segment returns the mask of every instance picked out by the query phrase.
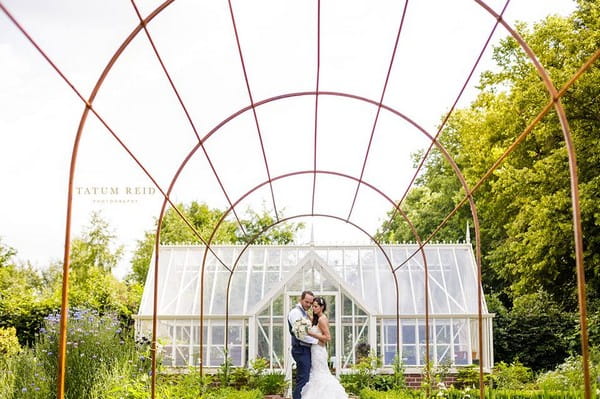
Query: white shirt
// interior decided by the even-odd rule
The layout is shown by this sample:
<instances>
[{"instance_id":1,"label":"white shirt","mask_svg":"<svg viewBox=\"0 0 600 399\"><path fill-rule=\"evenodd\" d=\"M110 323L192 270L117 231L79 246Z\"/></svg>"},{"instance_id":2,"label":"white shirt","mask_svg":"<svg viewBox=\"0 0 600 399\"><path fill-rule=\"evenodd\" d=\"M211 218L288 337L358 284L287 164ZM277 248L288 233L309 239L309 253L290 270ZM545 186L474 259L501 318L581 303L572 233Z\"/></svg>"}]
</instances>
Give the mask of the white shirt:
<instances>
[{"instance_id":1,"label":"white shirt","mask_svg":"<svg viewBox=\"0 0 600 399\"><path fill-rule=\"evenodd\" d=\"M301 305L297 304L288 314L288 319L289 323L293 326L296 321L302 318L306 318L306 312L303 313L303 310L301 310ZM319 342L317 338L307 335L303 339L299 339L299 340L308 344L316 344Z\"/></svg>"}]
</instances>

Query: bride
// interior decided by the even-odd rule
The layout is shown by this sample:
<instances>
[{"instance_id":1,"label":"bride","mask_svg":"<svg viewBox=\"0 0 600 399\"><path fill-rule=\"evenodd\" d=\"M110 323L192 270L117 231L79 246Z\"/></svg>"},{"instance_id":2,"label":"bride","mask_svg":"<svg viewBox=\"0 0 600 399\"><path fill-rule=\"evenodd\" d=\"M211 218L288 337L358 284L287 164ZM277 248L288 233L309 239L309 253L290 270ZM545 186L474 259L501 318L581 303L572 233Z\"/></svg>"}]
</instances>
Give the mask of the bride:
<instances>
[{"instance_id":1,"label":"bride","mask_svg":"<svg viewBox=\"0 0 600 399\"><path fill-rule=\"evenodd\" d=\"M324 313L326 309L326 303L323 297L315 297L312 304L313 314L313 324L308 331L309 335L319 340L320 343L311 345L311 365L309 381L302 389L302 399L347 399L348 397L344 389L336 378L329 371L327 360L327 351L325 345L331 338L328 319Z\"/></svg>"}]
</instances>

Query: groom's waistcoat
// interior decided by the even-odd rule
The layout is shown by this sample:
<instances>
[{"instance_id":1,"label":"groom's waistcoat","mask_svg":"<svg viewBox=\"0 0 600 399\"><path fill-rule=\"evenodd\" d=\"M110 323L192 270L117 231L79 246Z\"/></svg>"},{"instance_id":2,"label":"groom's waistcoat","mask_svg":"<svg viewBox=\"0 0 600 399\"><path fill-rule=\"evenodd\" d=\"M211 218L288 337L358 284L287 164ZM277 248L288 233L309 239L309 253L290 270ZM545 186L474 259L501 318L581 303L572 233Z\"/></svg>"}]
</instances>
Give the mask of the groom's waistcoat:
<instances>
[{"instance_id":1,"label":"groom's waistcoat","mask_svg":"<svg viewBox=\"0 0 600 399\"><path fill-rule=\"evenodd\" d=\"M296 337L293 332L292 328L292 324L290 322L288 317L288 324L289 330L291 337L291 342L293 347L296 346L303 346L310 347L311 345L296 338ZM304 317L308 317L307 313L306 312L301 306L297 305L296 307L301 311Z\"/></svg>"}]
</instances>

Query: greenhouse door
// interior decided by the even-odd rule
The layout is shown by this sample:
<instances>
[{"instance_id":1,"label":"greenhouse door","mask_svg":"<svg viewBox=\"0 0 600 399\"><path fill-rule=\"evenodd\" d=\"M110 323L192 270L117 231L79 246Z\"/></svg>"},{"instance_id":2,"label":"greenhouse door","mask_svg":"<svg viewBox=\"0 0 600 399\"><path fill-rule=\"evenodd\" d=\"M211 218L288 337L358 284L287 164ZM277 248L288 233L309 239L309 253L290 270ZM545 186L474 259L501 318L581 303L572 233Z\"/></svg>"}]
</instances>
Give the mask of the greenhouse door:
<instances>
[{"instance_id":1,"label":"greenhouse door","mask_svg":"<svg viewBox=\"0 0 600 399\"><path fill-rule=\"evenodd\" d=\"M330 367L334 367L336 375L339 375L340 367L337 366L341 363L336 359L341 359L340 344L336 326L341 324L340 316L336 306L340 303L340 296L339 292L331 291L316 293L316 295L324 298L327 304L327 309L326 313L328 317L331 337L331 341L327 346ZM286 377L291 380L292 372L292 366L294 362L291 356L291 338L289 333L285 334L284 345ZM301 293L299 292L289 292L285 297L286 303L285 309L290 309L297 304Z\"/></svg>"}]
</instances>

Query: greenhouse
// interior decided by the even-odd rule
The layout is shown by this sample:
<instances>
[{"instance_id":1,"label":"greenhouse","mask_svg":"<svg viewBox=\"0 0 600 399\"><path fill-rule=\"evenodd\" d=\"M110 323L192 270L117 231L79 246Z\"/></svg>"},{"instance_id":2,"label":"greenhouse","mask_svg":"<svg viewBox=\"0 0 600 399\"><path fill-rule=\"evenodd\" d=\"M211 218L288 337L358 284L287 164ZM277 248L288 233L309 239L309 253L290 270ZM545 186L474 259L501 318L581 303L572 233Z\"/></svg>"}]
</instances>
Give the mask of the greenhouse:
<instances>
[{"instance_id":1,"label":"greenhouse","mask_svg":"<svg viewBox=\"0 0 600 399\"><path fill-rule=\"evenodd\" d=\"M449 244L428 244L424 251L426 264L417 244L373 245L265 245L244 247L232 245L212 246L206 255L204 276L200 275L206 247L194 245L161 245L159 251L157 298L157 337L161 347L162 365L180 367L200 364L200 304L202 299L203 313L202 363L207 368L219 367L224 361L226 352L236 366L244 366L257 357L267 358L271 368L291 375L290 337L285 316L294 305L305 288L326 299L333 338L328 348L331 364L337 374L347 372L365 347L378 355L385 367L390 367L398 353L407 372L419 372L426 362L426 343L429 339L429 355L435 365L445 364L453 367L481 363L486 371L493 367L492 316L482 302L483 350L479 352L478 337L478 289L475 260L470 242ZM148 275L136 324L137 335L151 337L155 277L153 263ZM428 274L428 318L426 323L425 266ZM226 292L230 283L229 304ZM429 337L425 336L427 323L429 327ZM199 289L203 279L204 291Z\"/></svg>"}]
</instances>

